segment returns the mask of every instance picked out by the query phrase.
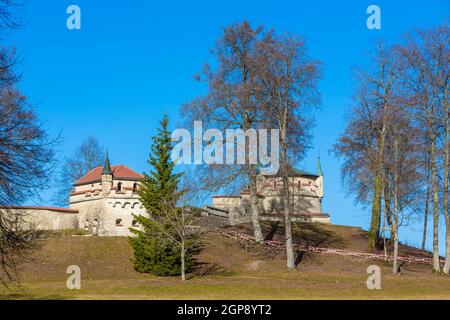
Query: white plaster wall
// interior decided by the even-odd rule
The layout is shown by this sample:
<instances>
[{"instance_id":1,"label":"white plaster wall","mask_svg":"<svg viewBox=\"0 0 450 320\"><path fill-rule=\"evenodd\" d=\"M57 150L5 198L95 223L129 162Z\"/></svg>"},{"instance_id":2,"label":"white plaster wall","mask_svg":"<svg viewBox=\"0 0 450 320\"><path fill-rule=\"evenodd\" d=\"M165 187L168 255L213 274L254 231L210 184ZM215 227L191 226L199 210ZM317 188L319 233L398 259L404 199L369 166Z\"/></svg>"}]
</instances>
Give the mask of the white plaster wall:
<instances>
[{"instance_id":1,"label":"white plaster wall","mask_svg":"<svg viewBox=\"0 0 450 320\"><path fill-rule=\"evenodd\" d=\"M236 197L215 197L214 199L213 197L213 201L212 205L215 207L220 208L226 208L232 206L239 206L241 201L241 199Z\"/></svg>"},{"instance_id":2,"label":"white plaster wall","mask_svg":"<svg viewBox=\"0 0 450 320\"><path fill-rule=\"evenodd\" d=\"M49 231L71 229L77 228L78 224L78 214L74 213L70 213L58 211L54 211L46 209L14 209L10 212L21 217L19 220L21 221L21 227L26 230L44 230Z\"/></svg>"},{"instance_id":3,"label":"white plaster wall","mask_svg":"<svg viewBox=\"0 0 450 320\"><path fill-rule=\"evenodd\" d=\"M112 188L109 193L105 194L101 191L102 187L101 183L92 185L91 184L75 187L75 193L70 196L70 207L79 210L79 227L89 232L102 236L129 236L133 234L128 230L132 225L134 219L133 215L147 215L141 203L138 195L133 189L137 181L117 180L113 180ZM121 191L118 190L118 183L121 183ZM85 192L81 194L76 194L78 192ZM134 229L140 229L137 225Z\"/></svg>"},{"instance_id":4,"label":"white plaster wall","mask_svg":"<svg viewBox=\"0 0 450 320\"><path fill-rule=\"evenodd\" d=\"M131 234L128 228L132 227L132 223L134 219L134 215L138 216L140 215L147 216L146 210L138 199L109 198L105 199L104 208L105 212L107 212L105 226L105 231L108 235L121 236L130 236ZM116 220L120 219L121 221L120 226L116 225ZM139 230L139 227L133 227Z\"/></svg>"}]
</instances>

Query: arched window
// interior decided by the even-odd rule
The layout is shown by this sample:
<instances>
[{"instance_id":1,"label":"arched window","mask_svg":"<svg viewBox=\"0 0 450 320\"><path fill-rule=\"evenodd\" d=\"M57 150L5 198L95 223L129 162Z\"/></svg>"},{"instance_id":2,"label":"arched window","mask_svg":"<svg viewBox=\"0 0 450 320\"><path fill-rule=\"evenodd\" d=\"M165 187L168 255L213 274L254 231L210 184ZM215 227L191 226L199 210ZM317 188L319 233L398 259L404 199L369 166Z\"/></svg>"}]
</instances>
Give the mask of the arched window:
<instances>
[{"instance_id":1,"label":"arched window","mask_svg":"<svg viewBox=\"0 0 450 320\"><path fill-rule=\"evenodd\" d=\"M133 193L136 192L138 187L137 183L134 183L133 186L133 192L132 190Z\"/></svg>"},{"instance_id":2,"label":"arched window","mask_svg":"<svg viewBox=\"0 0 450 320\"><path fill-rule=\"evenodd\" d=\"M122 227L122 219L116 219L116 226L120 227L121 225Z\"/></svg>"},{"instance_id":3,"label":"arched window","mask_svg":"<svg viewBox=\"0 0 450 320\"><path fill-rule=\"evenodd\" d=\"M117 190L118 192L122 191L122 184L120 181L117 186Z\"/></svg>"},{"instance_id":4,"label":"arched window","mask_svg":"<svg viewBox=\"0 0 450 320\"><path fill-rule=\"evenodd\" d=\"M133 219L132 222L132 227L138 227L139 225L137 220L135 219Z\"/></svg>"}]
</instances>

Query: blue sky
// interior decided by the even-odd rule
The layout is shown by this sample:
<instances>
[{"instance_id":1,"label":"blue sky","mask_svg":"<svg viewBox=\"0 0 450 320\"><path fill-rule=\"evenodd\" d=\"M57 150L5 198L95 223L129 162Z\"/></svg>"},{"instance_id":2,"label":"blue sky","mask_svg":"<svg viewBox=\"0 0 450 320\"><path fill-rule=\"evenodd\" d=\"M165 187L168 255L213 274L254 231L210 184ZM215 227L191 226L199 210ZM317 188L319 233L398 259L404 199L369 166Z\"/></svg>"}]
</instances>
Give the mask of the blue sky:
<instances>
[{"instance_id":1,"label":"blue sky","mask_svg":"<svg viewBox=\"0 0 450 320\"><path fill-rule=\"evenodd\" d=\"M378 0L306 1L235 1L157 1L29 0L23 12L24 27L6 35L6 41L15 45L22 59L20 70L24 74L20 86L36 106L39 114L50 134L56 135L61 131L64 139L59 148L61 157L68 155L89 135L93 135L109 148L112 162L125 164L138 171L148 170L146 163L150 141L162 112L166 111L176 124L180 105L205 92L205 86L194 81L193 77L205 62L211 62L210 50L221 33L221 27L247 19L254 25L262 24L279 32L292 32L306 37L310 55L324 63L324 79L320 85L323 101L321 109L314 112L317 124L314 130L314 146L302 164L303 169L315 171L317 155L320 151L325 179L324 211L330 212L333 223L365 227L369 226L369 211L356 206L341 184L339 161L328 153L345 124L345 117L354 85L351 67L366 63L374 41L381 37L394 42L404 32L435 25L450 17L450 2L446 0L419 1L415 0L382 1ZM68 30L66 26L66 7L75 3L81 8L82 30ZM366 26L366 9L372 3L381 7L382 30L368 30ZM400 229L401 239L415 245L420 243L421 229L419 224ZM441 245L442 251L444 239L442 235Z\"/></svg>"}]
</instances>

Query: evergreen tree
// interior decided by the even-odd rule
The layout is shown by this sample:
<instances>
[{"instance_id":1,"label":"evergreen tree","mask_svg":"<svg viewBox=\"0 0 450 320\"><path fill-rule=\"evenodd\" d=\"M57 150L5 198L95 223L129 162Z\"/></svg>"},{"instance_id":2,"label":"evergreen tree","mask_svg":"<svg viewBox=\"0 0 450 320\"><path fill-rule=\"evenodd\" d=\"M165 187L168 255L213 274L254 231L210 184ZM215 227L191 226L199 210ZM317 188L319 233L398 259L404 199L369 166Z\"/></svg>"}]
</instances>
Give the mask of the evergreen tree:
<instances>
[{"instance_id":1,"label":"evergreen tree","mask_svg":"<svg viewBox=\"0 0 450 320\"><path fill-rule=\"evenodd\" d=\"M145 178L138 191L143 205L152 216L161 217L164 213L164 209L168 204L175 205L182 193L177 190L178 184L183 173L174 173L174 163L171 159L171 153L173 148L173 144L171 140L171 133L168 131L169 117L165 114L160 122L161 128L158 128L158 132L156 136L152 138L153 142L150 155L148 162L151 166L150 174L144 174Z\"/></svg>"},{"instance_id":2,"label":"evergreen tree","mask_svg":"<svg viewBox=\"0 0 450 320\"><path fill-rule=\"evenodd\" d=\"M142 230L130 229L136 236L128 238L134 250L134 268L140 272L151 273L162 276L177 275L181 274L181 252L179 247L171 241L176 237L176 232L172 229L171 219L176 218L170 215L176 214L179 210L173 210L182 193L177 189L182 173L174 173L174 162L170 159L173 146L168 128L169 120L165 113L160 123L160 127L156 136L152 138L151 152L148 162L152 168L149 174L144 174L145 178L137 191L149 217L139 216L134 216L141 226ZM192 255L188 253L186 257L186 265L188 270L192 265Z\"/></svg>"}]
</instances>

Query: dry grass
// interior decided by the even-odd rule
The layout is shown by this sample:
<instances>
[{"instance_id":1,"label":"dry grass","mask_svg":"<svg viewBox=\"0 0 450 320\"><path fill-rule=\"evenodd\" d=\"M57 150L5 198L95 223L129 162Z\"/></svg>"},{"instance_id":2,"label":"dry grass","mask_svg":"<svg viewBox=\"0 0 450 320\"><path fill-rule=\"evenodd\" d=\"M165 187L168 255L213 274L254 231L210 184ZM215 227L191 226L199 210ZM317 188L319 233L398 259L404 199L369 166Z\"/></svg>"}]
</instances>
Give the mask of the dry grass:
<instances>
[{"instance_id":1,"label":"dry grass","mask_svg":"<svg viewBox=\"0 0 450 320\"><path fill-rule=\"evenodd\" d=\"M188 281L182 282L176 277L163 278L145 274L140 274L132 269L132 251L126 238L102 237L63 236L55 237L42 241L33 256L33 261L25 262L20 265L20 271L22 284L21 288L0 289L0 298L9 299L211 299L450 299L450 278L432 274L430 265L407 265L405 276L391 275L391 266L383 262L329 255L304 255L296 270L291 272L285 270L283 252L269 251L258 248L244 248L233 240L224 238L216 234L211 234L206 237L204 250L198 257L198 267L194 274L191 274ZM299 225L296 230L296 241L322 246L343 248L351 250L366 250L366 232L358 228L339 226ZM366 268L373 263L382 268L382 290L367 290L365 283L367 279ZM82 286L81 290L67 290L66 285L66 268L70 265L77 265L81 268ZM401 247L402 254L424 254L412 248ZM282 227L273 232L272 238L279 239L282 233ZM266 223L265 232L269 234L272 226ZM248 230L249 225L236 228L242 231Z\"/></svg>"}]
</instances>

